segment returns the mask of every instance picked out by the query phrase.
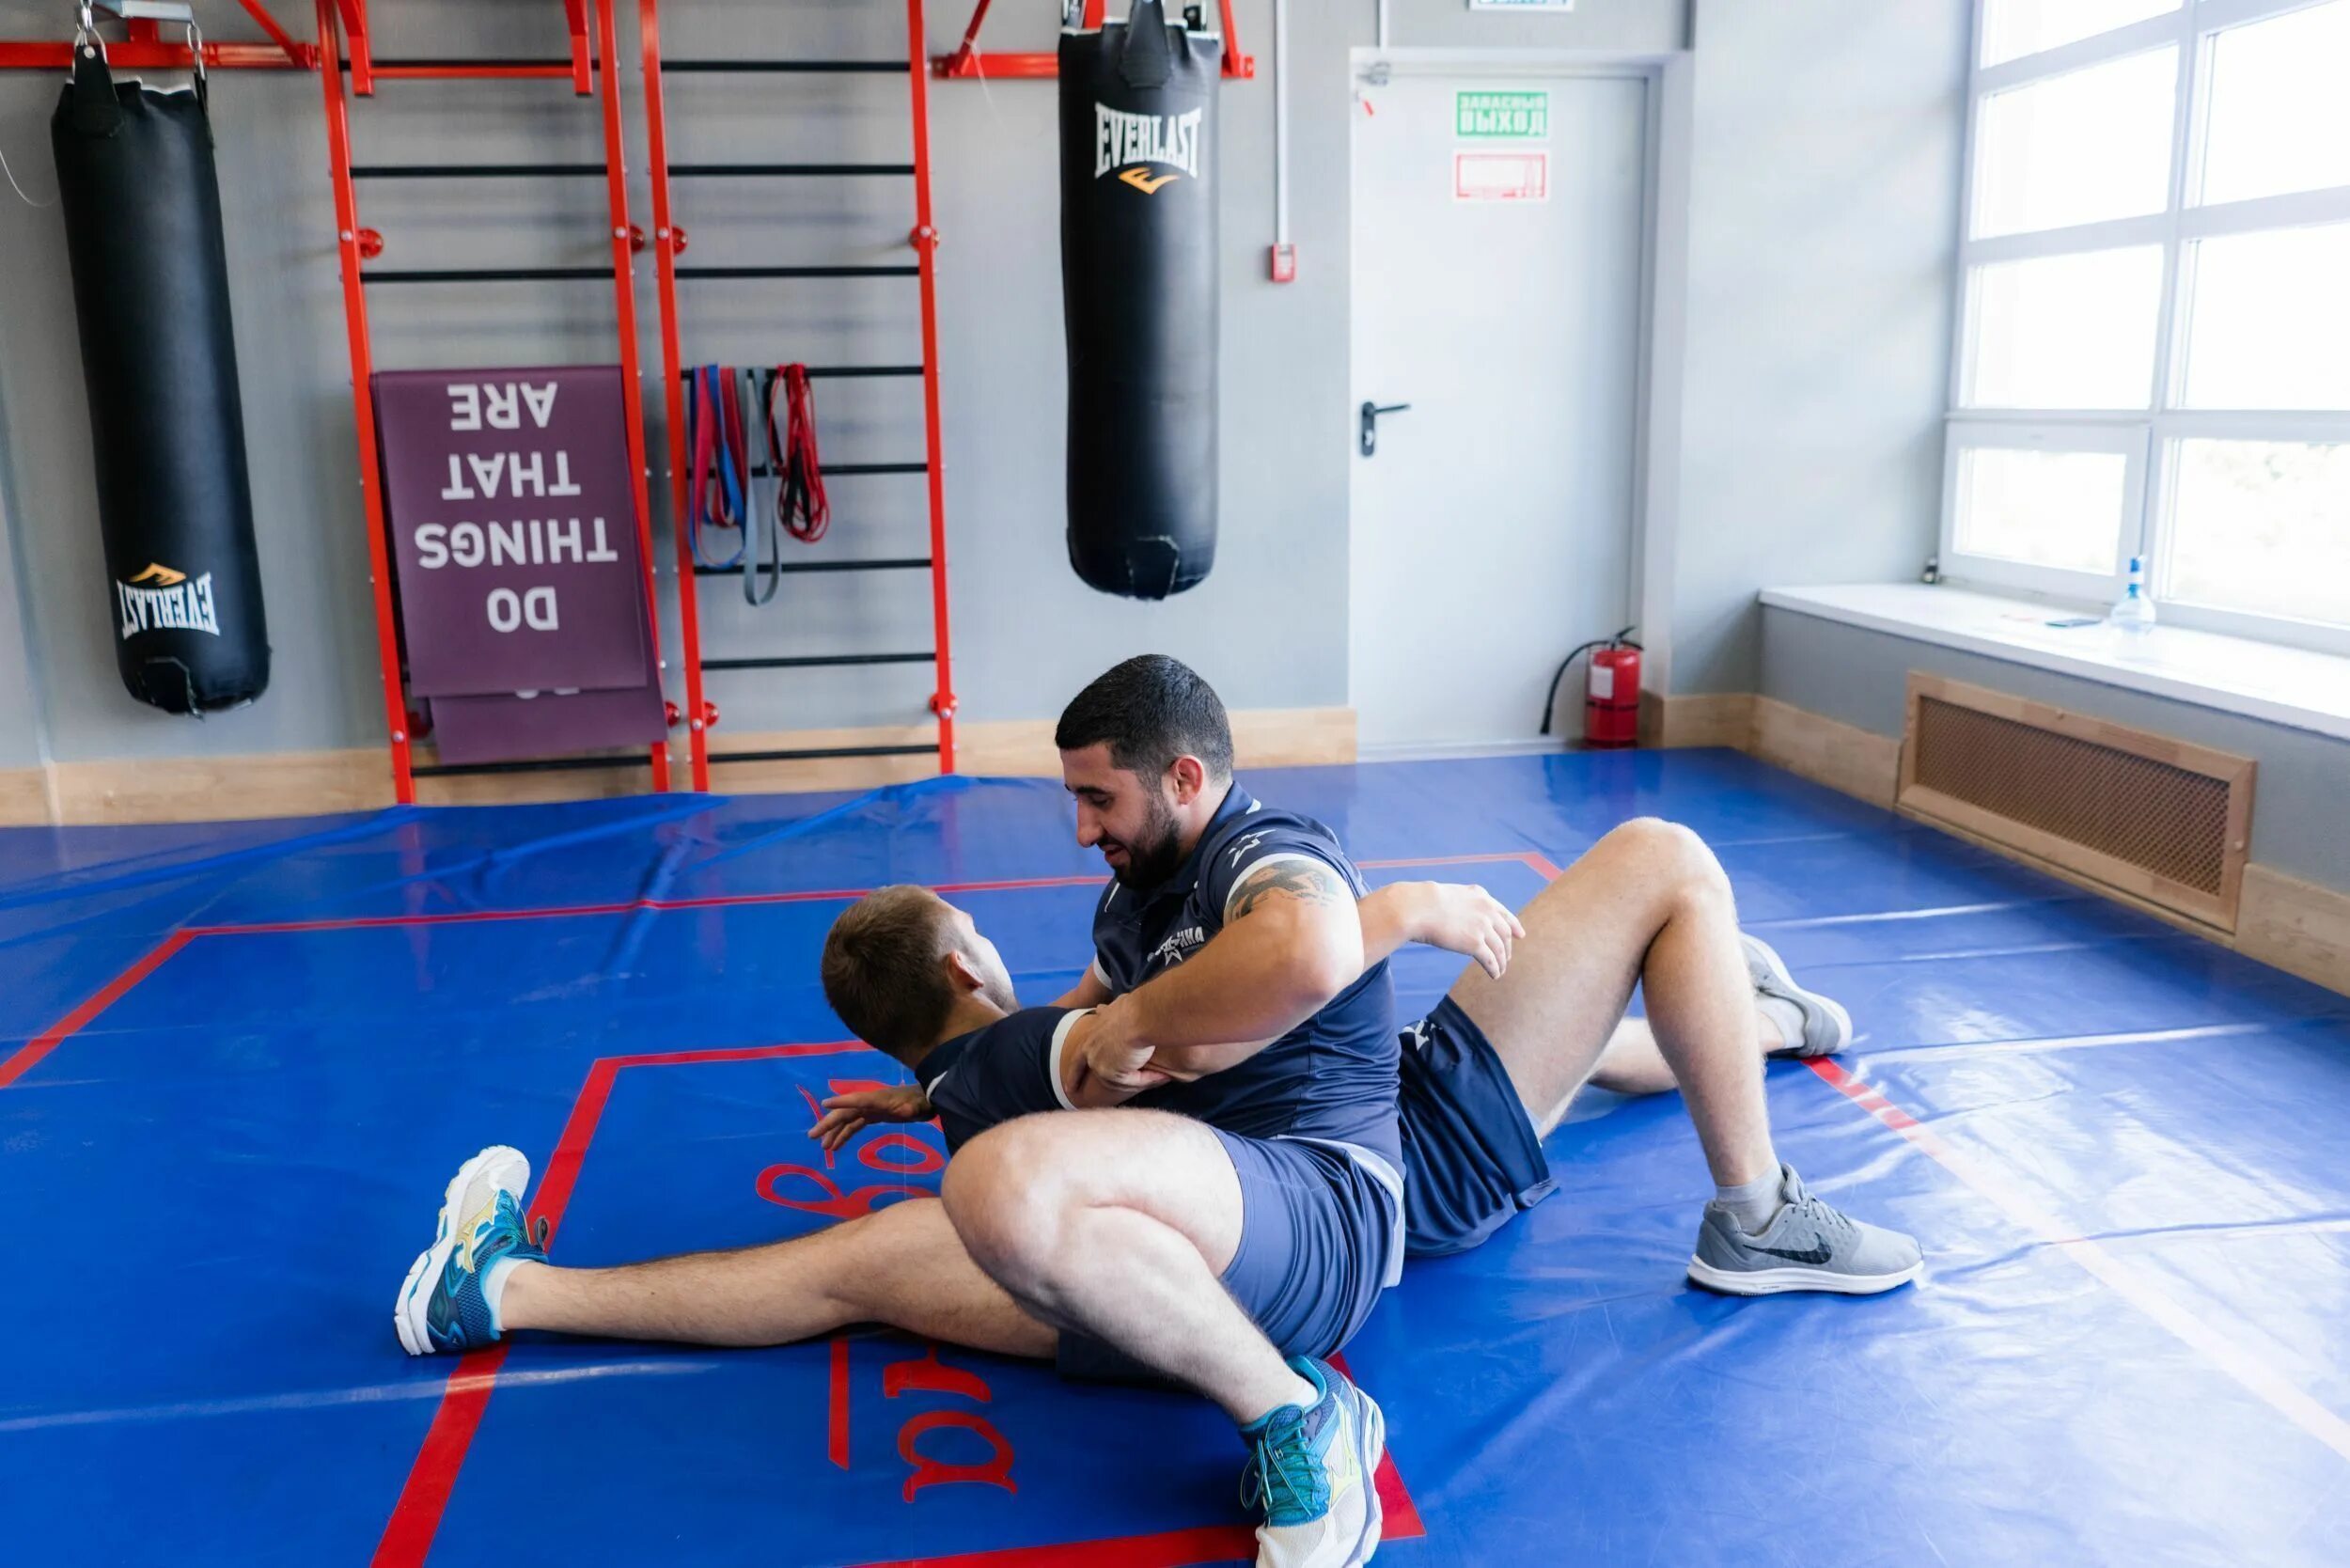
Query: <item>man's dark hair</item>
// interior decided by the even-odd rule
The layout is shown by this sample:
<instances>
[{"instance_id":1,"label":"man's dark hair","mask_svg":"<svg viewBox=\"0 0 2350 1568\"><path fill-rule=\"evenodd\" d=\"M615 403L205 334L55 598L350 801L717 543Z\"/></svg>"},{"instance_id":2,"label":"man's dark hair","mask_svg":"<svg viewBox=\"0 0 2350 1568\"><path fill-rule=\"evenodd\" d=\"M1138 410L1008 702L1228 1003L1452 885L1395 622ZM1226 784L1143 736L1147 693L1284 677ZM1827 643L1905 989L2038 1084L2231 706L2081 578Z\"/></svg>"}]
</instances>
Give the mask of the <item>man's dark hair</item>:
<instances>
[{"instance_id":1,"label":"man's dark hair","mask_svg":"<svg viewBox=\"0 0 2350 1568\"><path fill-rule=\"evenodd\" d=\"M1232 745L1226 709L1210 684L1183 663L1164 654L1143 654L1120 663L1087 685L1061 713L1055 735L1056 746L1066 752L1106 742L1114 766L1154 780L1181 755L1198 756L1213 778L1229 777L1232 764Z\"/></svg>"},{"instance_id":2,"label":"man's dark hair","mask_svg":"<svg viewBox=\"0 0 2350 1568\"><path fill-rule=\"evenodd\" d=\"M912 1061L932 1046L953 1003L953 993L940 962L953 945L947 905L932 891L910 884L877 888L838 916L827 935L821 961L822 984L828 1004L857 1037L901 1060Z\"/></svg>"}]
</instances>

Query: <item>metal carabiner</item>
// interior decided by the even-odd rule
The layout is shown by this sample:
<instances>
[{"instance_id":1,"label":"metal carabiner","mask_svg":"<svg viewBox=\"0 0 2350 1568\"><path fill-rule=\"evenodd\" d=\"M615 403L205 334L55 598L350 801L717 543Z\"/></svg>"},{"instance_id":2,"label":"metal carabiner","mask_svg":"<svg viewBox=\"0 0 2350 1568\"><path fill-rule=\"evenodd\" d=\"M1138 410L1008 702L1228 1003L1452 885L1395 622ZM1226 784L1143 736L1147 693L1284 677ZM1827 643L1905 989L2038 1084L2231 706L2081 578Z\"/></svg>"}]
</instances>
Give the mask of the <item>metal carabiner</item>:
<instances>
[{"instance_id":1,"label":"metal carabiner","mask_svg":"<svg viewBox=\"0 0 2350 1568\"><path fill-rule=\"evenodd\" d=\"M76 0L77 22L72 42L73 52L78 55L93 49L102 62L106 58L104 41L98 30L91 0Z\"/></svg>"}]
</instances>

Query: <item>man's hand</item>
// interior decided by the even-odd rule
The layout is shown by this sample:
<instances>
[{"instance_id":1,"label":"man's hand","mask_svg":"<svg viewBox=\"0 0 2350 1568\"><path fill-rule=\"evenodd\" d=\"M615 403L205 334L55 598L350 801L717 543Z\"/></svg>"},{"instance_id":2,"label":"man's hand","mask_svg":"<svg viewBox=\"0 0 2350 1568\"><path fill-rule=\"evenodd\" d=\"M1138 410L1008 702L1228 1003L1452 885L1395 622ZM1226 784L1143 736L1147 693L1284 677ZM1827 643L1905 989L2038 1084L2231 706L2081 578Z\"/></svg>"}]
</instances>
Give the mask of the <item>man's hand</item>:
<instances>
[{"instance_id":1,"label":"man's hand","mask_svg":"<svg viewBox=\"0 0 2350 1568\"><path fill-rule=\"evenodd\" d=\"M1073 1028L1064 1070L1069 1099L1080 1105L1115 1105L1170 1081L1168 1074L1151 1065L1152 1045L1136 1038L1134 1008L1123 997L1083 1017Z\"/></svg>"},{"instance_id":2,"label":"man's hand","mask_svg":"<svg viewBox=\"0 0 2350 1568\"><path fill-rule=\"evenodd\" d=\"M1474 959L1492 978L1499 980L1506 971L1514 942L1526 934L1517 916L1479 886L1427 883L1418 885L1411 902L1410 928L1413 940Z\"/></svg>"},{"instance_id":3,"label":"man's hand","mask_svg":"<svg viewBox=\"0 0 2350 1568\"><path fill-rule=\"evenodd\" d=\"M821 1102L824 1113L809 1131L828 1153L836 1152L867 1125L887 1122L902 1123L928 1121L936 1114L923 1089L916 1084L835 1095Z\"/></svg>"}]
</instances>

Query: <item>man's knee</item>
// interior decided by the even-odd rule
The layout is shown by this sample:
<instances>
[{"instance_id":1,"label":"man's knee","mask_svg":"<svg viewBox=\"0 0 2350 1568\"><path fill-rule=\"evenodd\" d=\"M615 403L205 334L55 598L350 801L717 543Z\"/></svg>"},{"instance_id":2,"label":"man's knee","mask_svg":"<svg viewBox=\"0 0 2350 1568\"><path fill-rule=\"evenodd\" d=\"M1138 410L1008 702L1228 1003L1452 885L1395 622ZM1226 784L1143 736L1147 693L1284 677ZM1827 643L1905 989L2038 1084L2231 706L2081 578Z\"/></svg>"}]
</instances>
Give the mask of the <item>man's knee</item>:
<instances>
[{"instance_id":1,"label":"man's knee","mask_svg":"<svg viewBox=\"0 0 2350 1568\"><path fill-rule=\"evenodd\" d=\"M1687 826L1660 818L1645 817L1629 820L1612 830L1603 841L1634 861L1641 874L1678 892L1728 896L1730 882L1718 860L1700 836Z\"/></svg>"},{"instance_id":2,"label":"man's knee","mask_svg":"<svg viewBox=\"0 0 2350 1568\"><path fill-rule=\"evenodd\" d=\"M1073 1185L1073 1172L1059 1156L1050 1113L1006 1122L971 1140L953 1157L943 1178L941 1192L948 1215L973 1257L986 1266L1031 1261L1051 1255L1069 1207L1077 1200Z\"/></svg>"}]
</instances>

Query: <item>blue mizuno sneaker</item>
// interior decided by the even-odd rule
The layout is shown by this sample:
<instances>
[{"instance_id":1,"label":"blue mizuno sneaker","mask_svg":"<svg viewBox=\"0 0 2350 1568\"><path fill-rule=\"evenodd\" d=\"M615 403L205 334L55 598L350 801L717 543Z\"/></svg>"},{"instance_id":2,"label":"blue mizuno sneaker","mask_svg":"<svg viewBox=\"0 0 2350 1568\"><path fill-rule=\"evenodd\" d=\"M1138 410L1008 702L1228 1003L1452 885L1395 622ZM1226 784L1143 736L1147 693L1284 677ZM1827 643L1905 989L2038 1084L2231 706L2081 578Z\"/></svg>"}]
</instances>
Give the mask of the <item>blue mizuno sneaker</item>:
<instances>
[{"instance_id":1,"label":"blue mizuno sneaker","mask_svg":"<svg viewBox=\"0 0 2350 1568\"><path fill-rule=\"evenodd\" d=\"M475 1350L498 1341L499 1329L482 1289L485 1269L494 1262L509 1259L544 1262L547 1222L540 1220L535 1237L519 1203L531 1174L527 1158L513 1148L494 1145L462 1165L447 1187L434 1243L418 1257L402 1283L393 1317L401 1347L414 1356Z\"/></svg>"},{"instance_id":2,"label":"blue mizuno sneaker","mask_svg":"<svg viewBox=\"0 0 2350 1568\"><path fill-rule=\"evenodd\" d=\"M1289 1364L1321 1394L1312 1407L1283 1406L1242 1431L1252 1450L1243 1476L1244 1500L1265 1514L1257 1533L1259 1568L1352 1568L1370 1561L1380 1541L1383 1514L1374 1480L1384 1450L1384 1418L1377 1404L1335 1369L1317 1359L1296 1356Z\"/></svg>"}]
</instances>

